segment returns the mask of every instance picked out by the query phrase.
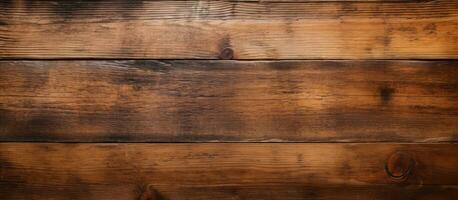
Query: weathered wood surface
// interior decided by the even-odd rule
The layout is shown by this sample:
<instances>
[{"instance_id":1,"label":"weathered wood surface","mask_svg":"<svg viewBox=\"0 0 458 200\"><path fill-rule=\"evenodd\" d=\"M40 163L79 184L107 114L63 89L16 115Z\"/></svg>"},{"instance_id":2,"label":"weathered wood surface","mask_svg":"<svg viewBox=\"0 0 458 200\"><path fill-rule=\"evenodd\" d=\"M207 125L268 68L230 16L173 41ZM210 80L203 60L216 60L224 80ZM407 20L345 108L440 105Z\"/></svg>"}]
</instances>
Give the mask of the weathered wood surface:
<instances>
[{"instance_id":1,"label":"weathered wood surface","mask_svg":"<svg viewBox=\"0 0 458 200\"><path fill-rule=\"evenodd\" d=\"M175 199L214 199L220 196L228 199L246 195L261 193L259 189L265 189L271 192L272 198L298 199L300 197L331 197L337 195L330 192L337 190L345 190L337 193L349 194L339 198L350 199L360 194L364 197L392 197L396 199L410 198L442 199L456 193L456 186L458 179L458 146L445 144L433 145L356 144L176 144L43 144L5 143L0 146L0 190L6 192L2 195L7 199L47 199L61 199L71 197L78 199L134 199L142 193L138 190L146 186L155 190L166 197L170 195ZM401 180L390 177L386 172L388 159L397 151L409 155L413 163L405 178ZM289 194L284 196L275 196L276 192ZM194 194L198 196L186 195L186 191ZM401 191L397 195L394 191Z\"/></svg>"},{"instance_id":2,"label":"weathered wood surface","mask_svg":"<svg viewBox=\"0 0 458 200\"><path fill-rule=\"evenodd\" d=\"M0 145L0 190L4 199L147 199L148 194L154 192L159 193L163 199L449 199L457 194L458 174L458 145L452 144L261 144L237 144L231 143L215 144L100 144L4 143ZM394 179L388 172L399 177ZM393 159L393 154L402 156Z\"/></svg>"},{"instance_id":3,"label":"weathered wood surface","mask_svg":"<svg viewBox=\"0 0 458 200\"><path fill-rule=\"evenodd\" d=\"M177 61L157 61L140 60L132 61L0 61L0 141L74 141L91 142L114 141L163 142L235 141L347 142L456 142L458 134L458 63L451 61L196 61L189 60Z\"/></svg>"},{"instance_id":4,"label":"weathered wood surface","mask_svg":"<svg viewBox=\"0 0 458 200\"><path fill-rule=\"evenodd\" d=\"M136 58L169 59L197 58L204 59L232 58L237 59L431 59L458 59L458 0L417 1L343 2L334 1L326 2L313 1L303 2L242 2L208 1L115 1L111 0L97 1L2 1L0 8L0 58ZM222 51L230 47L234 52L229 56L221 56Z\"/></svg>"}]
</instances>

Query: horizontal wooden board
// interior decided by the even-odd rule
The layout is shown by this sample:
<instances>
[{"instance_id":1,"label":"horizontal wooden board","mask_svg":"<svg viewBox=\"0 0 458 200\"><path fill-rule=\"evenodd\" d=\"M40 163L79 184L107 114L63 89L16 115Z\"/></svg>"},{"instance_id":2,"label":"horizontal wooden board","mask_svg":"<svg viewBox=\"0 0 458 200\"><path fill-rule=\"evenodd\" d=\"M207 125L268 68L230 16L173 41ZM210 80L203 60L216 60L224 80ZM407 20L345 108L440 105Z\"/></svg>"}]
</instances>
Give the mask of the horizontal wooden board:
<instances>
[{"instance_id":1,"label":"horizontal wooden board","mask_svg":"<svg viewBox=\"0 0 458 200\"><path fill-rule=\"evenodd\" d=\"M267 142L400 142L456 142L458 137L458 62L450 61L197 61L193 60L167 61L138 60L131 61L0 61L0 141L64 141L87 142L119 141L144 142L254 141Z\"/></svg>"},{"instance_id":2,"label":"horizontal wooden board","mask_svg":"<svg viewBox=\"0 0 458 200\"><path fill-rule=\"evenodd\" d=\"M39 1L26 0L22 1L2 1L0 8L0 58L37 58L41 59L66 58L130 58L175 59L191 58L208 59L362 59L458 59L458 0L411 1L395 2L387 1L373 2L359 1L341 2L337 1L323 2L316 1L298 2L239 2L217 1L140 1L114 0L92 1Z\"/></svg>"},{"instance_id":3,"label":"horizontal wooden board","mask_svg":"<svg viewBox=\"0 0 458 200\"><path fill-rule=\"evenodd\" d=\"M458 174L458 145L454 144L263 144L211 144L90 144L2 143L0 147L0 190L4 199L137 199L146 200L153 193L159 194L161 199L394 199L450 199L457 194ZM386 172L390 170L405 172L402 179L393 178ZM403 158L393 159L393 155L404 154Z\"/></svg>"},{"instance_id":4,"label":"horizontal wooden board","mask_svg":"<svg viewBox=\"0 0 458 200\"><path fill-rule=\"evenodd\" d=\"M398 2L402 3L411 2L424 2L433 1L431 0L228 0L226 1L233 2L258 2L263 3L267 2L271 3L271 2L275 3L280 2L301 2L305 3L316 2Z\"/></svg>"}]
</instances>

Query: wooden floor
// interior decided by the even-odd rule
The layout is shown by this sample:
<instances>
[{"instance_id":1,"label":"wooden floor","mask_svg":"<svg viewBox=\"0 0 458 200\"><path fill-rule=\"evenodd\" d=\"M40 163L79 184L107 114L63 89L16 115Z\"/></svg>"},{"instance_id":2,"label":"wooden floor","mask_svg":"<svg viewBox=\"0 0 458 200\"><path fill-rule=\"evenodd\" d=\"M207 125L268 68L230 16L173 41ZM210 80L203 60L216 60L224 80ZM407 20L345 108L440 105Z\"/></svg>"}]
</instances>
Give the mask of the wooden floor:
<instances>
[{"instance_id":1,"label":"wooden floor","mask_svg":"<svg viewBox=\"0 0 458 200\"><path fill-rule=\"evenodd\" d=\"M0 200L11 200L109 200L259 199L364 200L458 200L458 58L458 0L263 0L213 1L47 0L0 0Z\"/></svg>"}]
</instances>

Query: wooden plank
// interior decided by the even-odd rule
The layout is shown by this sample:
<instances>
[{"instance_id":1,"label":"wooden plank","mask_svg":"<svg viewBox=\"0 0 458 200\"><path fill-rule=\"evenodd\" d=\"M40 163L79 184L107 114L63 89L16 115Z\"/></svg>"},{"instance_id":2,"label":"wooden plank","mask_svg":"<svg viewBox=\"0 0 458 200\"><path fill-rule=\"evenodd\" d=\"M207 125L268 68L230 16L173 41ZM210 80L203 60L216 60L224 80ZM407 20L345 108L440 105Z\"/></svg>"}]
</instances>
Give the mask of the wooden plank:
<instances>
[{"instance_id":1,"label":"wooden plank","mask_svg":"<svg viewBox=\"0 0 458 200\"><path fill-rule=\"evenodd\" d=\"M227 0L230 2L258 2L262 3L267 2L271 3L272 2L276 3L279 2L302 2L306 3L315 2L398 2L402 3L411 2L424 2L433 1L431 0Z\"/></svg>"},{"instance_id":2,"label":"wooden plank","mask_svg":"<svg viewBox=\"0 0 458 200\"><path fill-rule=\"evenodd\" d=\"M216 1L134 1L120 0L86 1L39 1L26 0L22 1L3 1L0 7L0 58L6 59L13 58L139 58L162 59L190 58L209 59L353 59L458 59L458 0L448 0L389 2L319 2L315 1L301 2L238 2Z\"/></svg>"},{"instance_id":3,"label":"wooden plank","mask_svg":"<svg viewBox=\"0 0 458 200\"><path fill-rule=\"evenodd\" d=\"M161 199L450 199L457 194L458 174L458 145L454 144L292 144L239 144L235 143L211 144L101 144L1 143L0 148L0 189L3 199L148 199L148 194L155 192L160 194ZM386 172L392 172L402 178L394 178Z\"/></svg>"},{"instance_id":4,"label":"wooden plank","mask_svg":"<svg viewBox=\"0 0 458 200\"><path fill-rule=\"evenodd\" d=\"M456 142L458 137L458 62L450 61L197 61L193 60L167 61L136 60L131 61L0 61L0 141L62 141L85 142L120 141L145 142L254 141L267 142L402 142Z\"/></svg>"},{"instance_id":5,"label":"wooden plank","mask_svg":"<svg viewBox=\"0 0 458 200\"><path fill-rule=\"evenodd\" d=\"M312 3L321 2L325 3L334 2L362 2L371 3L375 2L380 3L394 2L401 3L411 3L415 2L419 3L433 1L435 0L228 0L226 1L233 2L250 2L269 3L280 3L278 2L287 3L291 3L291 2L295 3L299 2L306 3Z\"/></svg>"}]
</instances>

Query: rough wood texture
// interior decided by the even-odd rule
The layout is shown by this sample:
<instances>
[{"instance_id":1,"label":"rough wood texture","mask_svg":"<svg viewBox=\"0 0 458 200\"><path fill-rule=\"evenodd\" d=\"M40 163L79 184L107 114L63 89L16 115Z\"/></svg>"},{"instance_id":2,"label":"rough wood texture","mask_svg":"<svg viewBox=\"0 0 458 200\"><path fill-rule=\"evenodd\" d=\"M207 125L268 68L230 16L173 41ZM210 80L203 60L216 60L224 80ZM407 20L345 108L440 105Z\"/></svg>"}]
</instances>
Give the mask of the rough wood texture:
<instances>
[{"instance_id":1,"label":"rough wood texture","mask_svg":"<svg viewBox=\"0 0 458 200\"><path fill-rule=\"evenodd\" d=\"M0 58L133 58L172 59L194 58L213 59L220 58L222 50L230 47L233 51L233 59L408 59L414 58L427 59L458 59L458 0L413 1L393 2L389 1L371 2L321 2L317 1L299 2L235 2L213 1L114 1L110 0L98 1L25 1L2 1L0 8Z\"/></svg>"},{"instance_id":2,"label":"rough wood texture","mask_svg":"<svg viewBox=\"0 0 458 200\"><path fill-rule=\"evenodd\" d=\"M141 60L133 61L0 61L0 141L142 141L164 142L235 141L349 142L392 141L427 142L457 142L458 131L458 63L445 61L239 61L154 61Z\"/></svg>"},{"instance_id":3,"label":"rough wood texture","mask_svg":"<svg viewBox=\"0 0 458 200\"><path fill-rule=\"evenodd\" d=\"M153 193L159 194L161 199L394 199L450 199L457 194L458 174L458 144L418 144L414 145L388 144L204 144L51 144L3 143L0 147L0 190L4 199L146 199ZM392 166L406 170L402 178L394 178L388 175L386 166L392 155L400 152L411 157L411 167L394 162Z\"/></svg>"}]
</instances>

